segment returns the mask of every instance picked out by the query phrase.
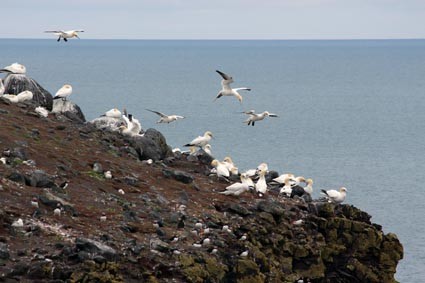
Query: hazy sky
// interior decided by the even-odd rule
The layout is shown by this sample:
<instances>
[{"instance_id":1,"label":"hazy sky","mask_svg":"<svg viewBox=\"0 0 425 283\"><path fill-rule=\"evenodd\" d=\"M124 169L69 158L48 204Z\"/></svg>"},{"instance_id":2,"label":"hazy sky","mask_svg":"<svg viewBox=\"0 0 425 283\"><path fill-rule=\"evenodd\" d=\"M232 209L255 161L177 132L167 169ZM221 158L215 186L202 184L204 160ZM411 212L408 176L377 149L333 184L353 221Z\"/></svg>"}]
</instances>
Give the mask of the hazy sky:
<instances>
[{"instance_id":1,"label":"hazy sky","mask_svg":"<svg viewBox=\"0 0 425 283\"><path fill-rule=\"evenodd\" d=\"M42 33L44 30L61 29L85 29L85 33L80 36L84 38L165 39L346 39L369 38L425 38L425 0L254 0L109 0L0 0L0 9L2 17L1 38L48 38L54 35Z\"/></svg>"}]
</instances>

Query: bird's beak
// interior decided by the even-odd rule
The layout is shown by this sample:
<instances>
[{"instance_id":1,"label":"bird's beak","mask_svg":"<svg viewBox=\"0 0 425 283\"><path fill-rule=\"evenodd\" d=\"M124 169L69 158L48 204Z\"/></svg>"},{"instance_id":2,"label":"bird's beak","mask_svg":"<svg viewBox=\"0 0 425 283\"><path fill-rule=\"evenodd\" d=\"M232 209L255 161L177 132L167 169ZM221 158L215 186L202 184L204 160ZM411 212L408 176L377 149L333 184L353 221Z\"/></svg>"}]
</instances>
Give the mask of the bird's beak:
<instances>
[{"instance_id":1,"label":"bird's beak","mask_svg":"<svg viewBox=\"0 0 425 283\"><path fill-rule=\"evenodd\" d=\"M76 34L75 36L79 39L80 39L78 35Z\"/></svg>"}]
</instances>

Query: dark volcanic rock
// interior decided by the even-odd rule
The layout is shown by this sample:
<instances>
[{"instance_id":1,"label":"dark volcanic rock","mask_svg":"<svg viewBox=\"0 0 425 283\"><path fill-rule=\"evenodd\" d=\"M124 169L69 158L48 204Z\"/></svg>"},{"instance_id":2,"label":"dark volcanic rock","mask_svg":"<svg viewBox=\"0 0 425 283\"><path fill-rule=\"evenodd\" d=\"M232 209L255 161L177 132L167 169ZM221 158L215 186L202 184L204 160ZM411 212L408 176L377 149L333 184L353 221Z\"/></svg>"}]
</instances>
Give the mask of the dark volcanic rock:
<instances>
[{"instance_id":1,"label":"dark volcanic rock","mask_svg":"<svg viewBox=\"0 0 425 283\"><path fill-rule=\"evenodd\" d=\"M85 238L77 238L75 242L76 246L76 247L79 251L83 251L96 254L104 257L109 260L116 260L117 254L117 252L112 248L104 244L97 241Z\"/></svg>"},{"instance_id":2,"label":"dark volcanic rock","mask_svg":"<svg viewBox=\"0 0 425 283\"><path fill-rule=\"evenodd\" d=\"M167 145L165 137L158 131L150 128L145 132L144 136L139 137L135 137L129 138L130 144L133 148L135 148L139 156L139 159L144 160L151 159L155 161L163 159L167 157L172 156L171 148Z\"/></svg>"},{"instance_id":3,"label":"dark volcanic rock","mask_svg":"<svg viewBox=\"0 0 425 283\"><path fill-rule=\"evenodd\" d=\"M35 170L31 175L29 179L29 185L35 187L50 188L55 186L55 184L52 180L50 176L47 175L44 171L40 170Z\"/></svg>"},{"instance_id":4,"label":"dark volcanic rock","mask_svg":"<svg viewBox=\"0 0 425 283\"><path fill-rule=\"evenodd\" d=\"M169 178L173 178L177 180L186 184L192 183L194 179L192 176L182 171L175 170L163 169L163 175Z\"/></svg>"},{"instance_id":5,"label":"dark volcanic rock","mask_svg":"<svg viewBox=\"0 0 425 283\"><path fill-rule=\"evenodd\" d=\"M55 113L63 115L69 119L76 122L80 123L84 123L86 121L83 113L80 107L76 104L69 100L55 99L53 102L53 106L52 113Z\"/></svg>"},{"instance_id":6,"label":"dark volcanic rock","mask_svg":"<svg viewBox=\"0 0 425 283\"><path fill-rule=\"evenodd\" d=\"M5 260L9 259L10 256L8 248L6 244L1 242L0 243L0 260Z\"/></svg>"},{"instance_id":7,"label":"dark volcanic rock","mask_svg":"<svg viewBox=\"0 0 425 283\"><path fill-rule=\"evenodd\" d=\"M34 80L35 79L29 78L23 74L8 74L4 80L5 91L4 93L12 94L16 95L23 91L28 90L33 93L33 100L37 106L42 106L49 110L52 110L53 104L53 100L52 95Z\"/></svg>"}]
</instances>

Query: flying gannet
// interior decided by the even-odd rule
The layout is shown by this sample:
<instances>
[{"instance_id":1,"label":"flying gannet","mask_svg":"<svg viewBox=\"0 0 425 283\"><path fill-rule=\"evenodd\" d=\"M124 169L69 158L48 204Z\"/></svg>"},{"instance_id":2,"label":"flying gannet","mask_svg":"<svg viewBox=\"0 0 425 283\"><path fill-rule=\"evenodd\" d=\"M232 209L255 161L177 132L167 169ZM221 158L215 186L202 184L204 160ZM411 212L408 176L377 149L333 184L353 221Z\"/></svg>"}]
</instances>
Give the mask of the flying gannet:
<instances>
[{"instance_id":1,"label":"flying gannet","mask_svg":"<svg viewBox=\"0 0 425 283\"><path fill-rule=\"evenodd\" d=\"M249 118L243 122L248 124L246 125L250 125L254 126L256 121L258 121L262 120L266 117L278 117L278 115L271 113L270 113L267 111L261 112L263 113L257 114L253 111L255 110L250 110L242 113L249 115Z\"/></svg>"},{"instance_id":2,"label":"flying gannet","mask_svg":"<svg viewBox=\"0 0 425 283\"><path fill-rule=\"evenodd\" d=\"M25 74L26 72L26 67L23 65L18 63L14 63L10 65L5 67L2 69L0 69L0 72L3 72L15 74Z\"/></svg>"},{"instance_id":3,"label":"flying gannet","mask_svg":"<svg viewBox=\"0 0 425 283\"><path fill-rule=\"evenodd\" d=\"M160 119L155 123L170 123L179 119L183 119L185 118L184 116L174 115L167 115L163 113L160 112L147 109L146 110L154 113L160 116Z\"/></svg>"},{"instance_id":4,"label":"flying gannet","mask_svg":"<svg viewBox=\"0 0 425 283\"><path fill-rule=\"evenodd\" d=\"M223 96L234 96L240 101L238 102L242 102L243 98L242 97L238 92L238 91L243 90L249 91L252 89L244 87L238 88L231 88L230 85L233 81L234 82L232 77L220 71L216 70L217 73L221 75L223 79L221 82L222 89L220 91L214 101Z\"/></svg>"},{"instance_id":5,"label":"flying gannet","mask_svg":"<svg viewBox=\"0 0 425 283\"><path fill-rule=\"evenodd\" d=\"M65 101L66 101L66 98L72 94L72 86L68 84L65 84L58 90L53 98L54 99L61 99Z\"/></svg>"},{"instance_id":6,"label":"flying gannet","mask_svg":"<svg viewBox=\"0 0 425 283\"><path fill-rule=\"evenodd\" d=\"M69 41L66 39L75 37L79 39L80 39L78 35L79 32L85 32L82 30L72 30L66 31L60 30L57 30L53 31L45 31L45 33L53 33L58 37L57 41L59 42L61 38L66 42Z\"/></svg>"},{"instance_id":7,"label":"flying gannet","mask_svg":"<svg viewBox=\"0 0 425 283\"><path fill-rule=\"evenodd\" d=\"M210 131L206 131L203 136L199 136L191 141L191 142L183 146L195 146L202 147L209 143L209 142L213 136L211 132Z\"/></svg>"},{"instance_id":8,"label":"flying gannet","mask_svg":"<svg viewBox=\"0 0 425 283\"><path fill-rule=\"evenodd\" d=\"M342 187L338 190L340 191L334 190L321 190L324 195L325 193L325 195L329 202L336 203L338 204L343 202L345 200L346 196L347 189L344 187Z\"/></svg>"}]
</instances>

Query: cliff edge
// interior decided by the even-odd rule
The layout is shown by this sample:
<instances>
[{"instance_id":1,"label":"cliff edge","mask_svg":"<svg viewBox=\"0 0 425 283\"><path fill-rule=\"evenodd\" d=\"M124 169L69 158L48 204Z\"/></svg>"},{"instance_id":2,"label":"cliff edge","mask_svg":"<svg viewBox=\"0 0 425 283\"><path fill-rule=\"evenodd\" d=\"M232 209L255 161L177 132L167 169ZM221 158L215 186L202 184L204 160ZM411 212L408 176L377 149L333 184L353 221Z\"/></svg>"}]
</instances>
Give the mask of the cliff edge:
<instances>
[{"instance_id":1,"label":"cliff edge","mask_svg":"<svg viewBox=\"0 0 425 283\"><path fill-rule=\"evenodd\" d=\"M46 118L41 118L35 113L33 104L12 104L0 99L0 189L0 281L5 282L395 282L394 276L398 262L403 256L403 248L395 234L383 234L382 227L370 221L371 216L349 204L337 205L320 201L306 202L301 199L280 198L273 192L261 198L249 192L236 197L217 194L230 184L209 174L209 157L189 157L185 154L173 155L160 132L151 129L142 143L114 132L99 130L89 124L76 123L61 114L51 114Z\"/></svg>"}]
</instances>

